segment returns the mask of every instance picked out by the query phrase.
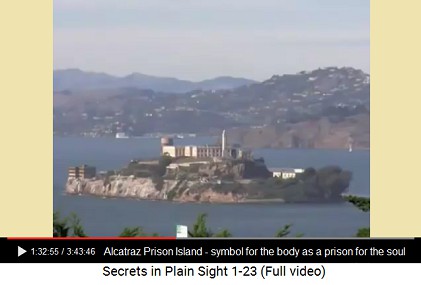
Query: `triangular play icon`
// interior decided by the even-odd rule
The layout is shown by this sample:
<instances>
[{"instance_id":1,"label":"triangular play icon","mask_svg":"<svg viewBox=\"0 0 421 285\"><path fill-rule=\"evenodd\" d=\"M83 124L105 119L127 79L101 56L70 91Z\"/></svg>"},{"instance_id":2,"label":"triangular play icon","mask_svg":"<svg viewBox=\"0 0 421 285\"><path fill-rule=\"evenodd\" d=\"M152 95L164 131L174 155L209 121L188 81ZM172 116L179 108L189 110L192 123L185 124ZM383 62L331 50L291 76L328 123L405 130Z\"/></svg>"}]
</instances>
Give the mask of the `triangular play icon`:
<instances>
[{"instance_id":1,"label":"triangular play icon","mask_svg":"<svg viewBox=\"0 0 421 285\"><path fill-rule=\"evenodd\" d=\"M27 252L27 251L19 246L18 247L18 257L19 257L25 253Z\"/></svg>"}]
</instances>

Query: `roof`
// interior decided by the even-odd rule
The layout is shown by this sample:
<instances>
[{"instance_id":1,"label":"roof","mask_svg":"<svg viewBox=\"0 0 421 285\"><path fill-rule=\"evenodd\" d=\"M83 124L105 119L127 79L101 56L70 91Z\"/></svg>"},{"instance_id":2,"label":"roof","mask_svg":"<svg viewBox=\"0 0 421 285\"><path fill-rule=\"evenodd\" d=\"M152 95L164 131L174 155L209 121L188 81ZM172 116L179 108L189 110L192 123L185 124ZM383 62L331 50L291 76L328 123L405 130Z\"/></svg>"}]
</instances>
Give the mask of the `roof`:
<instances>
[{"instance_id":1,"label":"roof","mask_svg":"<svg viewBox=\"0 0 421 285\"><path fill-rule=\"evenodd\" d=\"M299 172L296 169L292 168L269 168L269 171L274 172L283 172L281 173L287 172L294 173Z\"/></svg>"}]
</instances>

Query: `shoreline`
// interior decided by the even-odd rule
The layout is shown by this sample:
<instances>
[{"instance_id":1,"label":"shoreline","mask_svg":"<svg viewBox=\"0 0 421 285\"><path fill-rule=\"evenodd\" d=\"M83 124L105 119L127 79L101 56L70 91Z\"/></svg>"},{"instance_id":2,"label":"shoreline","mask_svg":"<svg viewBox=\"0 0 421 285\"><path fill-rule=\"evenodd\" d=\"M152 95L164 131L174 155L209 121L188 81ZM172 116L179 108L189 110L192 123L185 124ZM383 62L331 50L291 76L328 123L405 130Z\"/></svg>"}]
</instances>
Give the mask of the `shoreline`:
<instances>
[{"instance_id":1,"label":"shoreline","mask_svg":"<svg viewBox=\"0 0 421 285\"><path fill-rule=\"evenodd\" d=\"M91 197L99 199L120 199L125 200L144 201L165 202L177 204L210 204L225 205L248 204L306 204L310 205L323 204L341 204L347 201L346 200L328 201L312 201L292 202L288 202L281 198L256 199L245 199L236 201L228 202L222 202L200 201L182 201L176 200L154 199L144 199L132 197L105 196L94 195L90 194L75 194L64 192L63 195L66 196Z\"/></svg>"},{"instance_id":2,"label":"shoreline","mask_svg":"<svg viewBox=\"0 0 421 285\"><path fill-rule=\"evenodd\" d=\"M249 148L259 149L276 150L327 150L329 151L348 150L348 147L344 147L330 148L326 147L304 148L290 148L268 147L269 146L261 147L255 147L247 145L243 145L244 147ZM118 141L136 140L147 139L159 139L156 137L131 137L123 139L119 139L114 137L109 137L105 136L101 137L76 136L67 136L53 135L53 138L57 138L64 139L68 138L77 139L75 138L84 139L112 139ZM354 147L352 152L359 151L370 151L370 147ZM211 136L197 136L195 137L186 137L191 139L207 137L213 137Z\"/></svg>"},{"instance_id":3,"label":"shoreline","mask_svg":"<svg viewBox=\"0 0 421 285\"><path fill-rule=\"evenodd\" d=\"M277 203L281 203L283 204L287 203L284 199L280 198L269 198L267 199L246 199L241 201L235 202L233 203L236 204L256 204L260 203L265 204Z\"/></svg>"}]
</instances>

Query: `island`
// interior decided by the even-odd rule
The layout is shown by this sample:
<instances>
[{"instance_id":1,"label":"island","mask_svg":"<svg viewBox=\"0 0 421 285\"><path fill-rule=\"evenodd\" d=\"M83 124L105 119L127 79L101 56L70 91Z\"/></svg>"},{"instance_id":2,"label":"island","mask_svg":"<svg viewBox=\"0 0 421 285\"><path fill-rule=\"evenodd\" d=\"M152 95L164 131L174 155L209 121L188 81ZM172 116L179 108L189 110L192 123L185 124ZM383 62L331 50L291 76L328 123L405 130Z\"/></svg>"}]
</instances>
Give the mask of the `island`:
<instances>
[{"instance_id":1,"label":"island","mask_svg":"<svg viewBox=\"0 0 421 285\"><path fill-rule=\"evenodd\" d=\"M262 202L311 203L320 202L339 202L344 201L343 194L348 190L352 176L351 172L344 170L337 166L329 166L318 169L311 168L301 169L285 168L272 170L268 169L263 158L254 158L250 151L242 149L238 146L227 146L225 132L223 132L221 144L217 145L195 146L175 146L172 139L166 138L161 139L161 156L153 160L132 160L124 167L118 170L97 172L95 167L85 165L69 168L65 192L74 195L92 195L107 198L124 198L186 202L232 203Z\"/></svg>"}]
</instances>

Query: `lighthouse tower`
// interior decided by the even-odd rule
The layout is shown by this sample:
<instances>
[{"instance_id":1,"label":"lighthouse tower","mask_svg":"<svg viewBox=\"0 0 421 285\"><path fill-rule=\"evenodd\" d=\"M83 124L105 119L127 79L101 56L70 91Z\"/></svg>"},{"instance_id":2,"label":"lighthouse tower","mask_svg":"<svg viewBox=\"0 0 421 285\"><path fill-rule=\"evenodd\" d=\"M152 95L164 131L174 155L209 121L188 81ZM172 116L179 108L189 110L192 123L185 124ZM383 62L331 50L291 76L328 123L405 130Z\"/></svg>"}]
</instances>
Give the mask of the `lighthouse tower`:
<instances>
[{"instance_id":1,"label":"lighthouse tower","mask_svg":"<svg viewBox=\"0 0 421 285\"><path fill-rule=\"evenodd\" d=\"M226 132L227 131L223 130L222 135L222 141L221 139L222 145L222 157L226 157Z\"/></svg>"}]
</instances>

